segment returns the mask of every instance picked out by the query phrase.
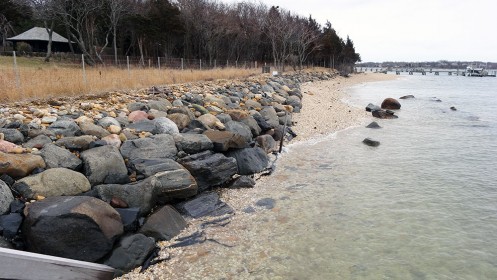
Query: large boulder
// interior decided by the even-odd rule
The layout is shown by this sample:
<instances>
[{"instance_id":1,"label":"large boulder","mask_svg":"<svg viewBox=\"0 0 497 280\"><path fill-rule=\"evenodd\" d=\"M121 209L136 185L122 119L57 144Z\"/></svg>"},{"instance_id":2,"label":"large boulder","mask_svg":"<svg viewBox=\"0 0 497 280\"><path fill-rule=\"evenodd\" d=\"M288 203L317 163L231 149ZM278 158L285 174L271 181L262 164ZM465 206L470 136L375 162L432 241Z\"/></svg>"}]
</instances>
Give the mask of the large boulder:
<instances>
[{"instance_id":1,"label":"large boulder","mask_svg":"<svg viewBox=\"0 0 497 280\"><path fill-rule=\"evenodd\" d=\"M278 150L277 144L273 137L269 135L265 134L266 135L261 135L256 138L256 142L258 147L260 147L268 154Z\"/></svg>"},{"instance_id":2,"label":"large boulder","mask_svg":"<svg viewBox=\"0 0 497 280\"><path fill-rule=\"evenodd\" d=\"M377 111L381 110L381 107L377 105L370 103L365 107L366 112L367 111L370 112Z\"/></svg>"},{"instance_id":3,"label":"large boulder","mask_svg":"<svg viewBox=\"0 0 497 280\"><path fill-rule=\"evenodd\" d=\"M55 142L56 145L63 147L67 148L65 149L80 151L86 150L90 147L90 143L96 140L96 136L86 135L82 135L84 136L69 137L65 137L60 139Z\"/></svg>"},{"instance_id":4,"label":"large boulder","mask_svg":"<svg viewBox=\"0 0 497 280\"><path fill-rule=\"evenodd\" d=\"M94 186L94 190L95 190L97 194L102 200L110 203L112 199L119 199L123 201L130 207L135 208L139 208L140 215L144 216L149 213L156 204L156 199L152 185L150 184L150 180L144 180L128 184L105 184Z\"/></svg>"},{"instance_id":5,"label":"large boulder","mask_svg":"<svg viewBox=\"0 0 497 280\"><path fill-rule=\"evenodd\" d=\"M243 175L248 175L260 172L264 170L267 166L269 161L267 155L265 151L258 147L253 148L238 149L228 152L227 156L235 158L238 168L238 174Z\"/></svg>"},{"instance_id":6,"label":"large boulder","mask_svg":"<svg viewBox=\"0 0 497 280\"><path fill-rule=\"evenodd\" d=\"M153 100L149 101L148 106L149 104L150 109L155 109L155 110L167 112L168 109L172 107L172 106L171 102L166 99L162 98L157 99L159 100Z\"/></svg>"},{"instance_id":7,"label":"large boulder","mask_svg":"<svg viewBox=\"0 0 497 280\"><path fill-rule=\"evenodd\" d=\"M54 144L45 144L42 149L40 154L44 160L46 164L46 168L67 168L73 170L80 170L83 164L82 160L72 153L66 149L58 146Z\"/></svg>"},{"instance_id":8,"label":"large boulder","mask_svg":"<svg viewBox=\"0 0 497 280\"><path fill-rule=\"evenodd\" d=\"M133 140L129 140L124 142L120 149L122 156L128 159L133 163L139 160L148 159L163 159L168 158L172 159L176 156L177 152L176 144L172 135L164 134L159 134L146 138L142 138Z\"/></svg>"},{"instance_id":9,"label":"large boulder","mask_svg":"<svg viewBox=\"0 0 497 280\"><path fill-rule=\"evenodd\" d=\"M1 132L4 136L4 139L7 141L17 144L20 144L24 142L24 136L18 129L8 128L10 129L4 128L0 128L0 134Z\"/></svg>"},{"instance_id":10,"label":"large boulder","mask_svg":"<svg viewBox=\"0 0 497 280\"><path fill-rule=\"evenodd\" d=\"M277 113L274 108L275 107L270 106L266 106L259 112L267 123L268 123L271 128L275 128L279 126L279 119Z\"/></svg>"},{"instance_id":11,"label":"large boulder","mask_svg":"<svg viewBox=\"0 0 497 280\"><path fill-rule=\"evenodd\" d=\"M213 149L214 146L211 140L206 135L202 134L175 134L174 138L176 146L179 151L183 151L188 154L193 154Z\"/></svg>"},{"instance_id":12,"label":"large boulder","mask_svg":"<svg viewBox=\"0 0 497 280\"><path fill-rule=\"evenodd\" d=\"M206 130L203 134L207 136L211 141L213 143L213 147L214 151L219 152L223 152L227 151L232 148L238 149L239 148L244 148L248 146L248 144L244 137L240 135L233 132L228 131Z\"/></svg>"},{"instance_id":13,"label":"large boulder","mask_svg":"<svg viewBox=\"0 0 497 280\"><path fill-rule=\"evenodd\" d=\"M171 240L175 236L179 234L187 225L186 221L183 218L172 206L166 205L148 217L145 223L141 229L140 228L140 233L153 238L157 241L162 240Z\"/></svg>"},{"instance_id":14,"label":"large boulder","mask_svg":"<svg viewBox=\"0 0 497 280\"><path fill-rule=\"evenodd\" d=\"M225 128L224 124L215 116L209 113L210 114L204 114L197 118L197 121L201 122L203 125L211 129L213 129L224 130Z\"/></svg>"},{"instance_id":15,"label":"large boulder","mask_svg":"<svg viewBox=\"0 0 497 280\"><path fill-rule=\"evenodd\" d=\"M182 169L183 167L178 163L172 159L164 158L166 159L143 159L137 160L133 162L132 167L138 174L142 174L145 177L149 177L157 173L164 171L169 171L173 170Z\"/></svg>"},{"instance_id":16,"label":"large boulder","mask_svg":"<svg viewBox=\"0 0 497 280\"><path fill-rule=\"evenodd\" d=\"M54 122L49 126L46 128L55 134L56 135L60 135L65 137L82 135L81 134L81 129L74 120L63 119L65 120L59 120Z\"/></svg>"},{"instance_id":17,"label":"large boulder","mask_svg":"<svg viewBox=\"0 0 497 280\"><path fill-rule=\"evenodd\" d=\"M84 172L92 186L100 184L120 184L129 182L129 178L127 174L127 169L124 160L116 147L106 145L88 150L81 153L80 156L84 164Z\"/></svg>"},{"instance_id":18,"label":"large boulder","mask_svg":"<svg viewBox=\"0 0 497 280\"><path fill-rule=\"evenodd\" d=\"M109 132L101 126L95 124L91 122L83 122L79 124L80 128L85 135L89 135L101 138L108 136L111 133Z\"/></svg>"},{"instance_id":19,"label":"large boulder","mask_svg":"<svg viewBox=\"0 0 497 280\"><path fill-rule=\"evenodd\" d=\"M226 131L230 131L243 137L247 143L251 143L253 136L250 127L243 123L235 121L230 121L225 124L225 127Z\"/></svg>"},{"instance_id":20,"label":"large boulder","mask_svg":"<svg viewBox=\"0 0 497 280\"><path fill-rule=\"evenodd\" d=\"M142 234L136 234L128 236L122 238L108 259L103 263L115 269L114 277L120 276L143 264L146 259L155 248L155 240Z\"/></svg>"},{"instance_id":21,"label":"large boulder","mask_svg":"<svg viewBox=\"0 0 497 280\"><path fill-rule=\"evenodd\" d=\"M191 200L178 204L177 207L181 212L191 217L196 218L207 216L219 216L233 213L234 212L232 208L224 202L220 200L219 195L214 192L207 192L203 193Z\"/></svg>"},{"instance_id":22,"label":"large boulder","mask_svg":"<svg viewBox=\"0 0 497 280\"><path fill-rule=\"evenodd\" d=\"M156 130L155 121L146 119L143 120L137 121L128 125L127 124L127 128L135 130L137 132L148 132L152 133Z\"/></svg>"},{"instance_id":23,"label":"large boulder","mask_svg":"<svg viewBox=\"0 0 497 280\"><path fill-rule=\"evenodd\" d=\"M233 175L237 173L237 168L236 159L229 157L227 157L220 153L214 153L211 151L207 151L179 159L179 163L181 164L194 176L200 191L202 191L210 187L220 185L229 181Z\"/></svg>"},{"instance_id":24,"label":"large boulder","mask_svg":"<svg viewBox=\"0 0 497 280\"><path fill-rule=\"evenodd\" d=\"M262 130L260 126L259 126L257 122L252 116L249 116L245 118L238 121L248 126L253 136L257 136L261 134Z\"/></svg>"},{"instance_id":25,"label":"large boulder","mask_svg":"<svg viewBox=\"0 0 497 280\"><path fill-rule=\"evenodd\" d=\"M84 196L51 197L28 205L25 210L25 219L22 228L28 249L33 252L91 262L98 261L112 250L114 242L123 232L123 226L119 215L110 205L96 198Z\"/></svg>"},{"instance_id":26,"label":"large boulder","mask_svg":"<svg viewBox=\"0 0 497 280\"><path fill-rule=\"evenodd\" d=\"M160 117L156 119L154 119L155 127L155 128L152 133L157 134L178 134L179 132L178 126L177 126L175 122L166 117Z\"/></svg>"},{"instance_id":27,"label":"large boulder","mask_svg":"<svg viewBox=\"0 0 497 280\"><path fill-rule=\"evenodd\" d=\"M42 157L38 155L28 154L9 154L0 152L0 173L8 175L15 178L24 177L30 174L34 169L39 168L45 168L45 163Z\"/></svg>"},{"instance_id":28,"label":"large boulder","mask_svg":"<svg viewBox=\"0 0 497 280\"><path fill-rule=\"evenodd\" d=\"M178 128L179 131L183 130L184 128L188 127L191 121L190 117L188 115L181 113L175 113L174 114L170 114L167 118L174 122Z\"/></svg>"},{"instance_id":29,"label":"large boulder","mask_svg":"<svg viewBox=\"0 0 497 280\"><path fill-rule=\"evenodd\" d=\"M181 169L160 172L152 176L147 179L150 183L154 191L154 194L158 201L163 204L173 201L176 199L183 199L191 197L197 194L198 190L198 187L194 177L190 174L191 173L187 170L183 168Z\"/></svg>"},{"instance_id":30,"label":"large boulder","mask_svg":"<svg viewBox=\"0 0 497 280\"><path fill-rule=\"evenodd\" d=\"M8 212L10 208L10 204L14 201L14 198L12 193L9 187L4 181L0 180L0 215L2 215Z\"/></svg>"},{"instance_id":31,"label":"large boulder","mask_svg":"<svg viewBox=\"0 0 497 280\"><path fill-rule=\"evenodd\" d=\"M78 172L64 168L53 168L31 176L25 177L19 180L13 185L13 189L27 199L35 199L39 196L45 197L77 195L90 190L90 183L84 175Z\"/></svg>"},{"instance_id":32,"label":"large boulder","mask_svg":"<svg viewBox=\"0 0 497 280\"><path fill-rule=\"evenodd\" d=\"M286 99L285 104L288 105L289 105L293 107L294 108L293 111L295 112L299 112L302 107L301 99L297 96L290 96Z\"/></svg>"},{"instance_id":33,"label":"large boulder","mask_svg":"<svg viewBox=\"0 0 497 280\"><path fill-rule=\"evenodd\" d=\"M34 148L41 149L47 144L52 143L52 142L51 138L45 135L39 135L32 139L31 139L23 145L24 147L29 148Z\"/></svg>"},{"instance_id":34,"label":"large boulder","mask_svg":"<svg viewBox=\"0 0 497 280\"><path fill-rule=\"evenodd\" d=\"M381 107L382 109L397 110L401 108L401 104L395 99L393 98L387 98L382 102Z\"/></svg>"}]
</instances>

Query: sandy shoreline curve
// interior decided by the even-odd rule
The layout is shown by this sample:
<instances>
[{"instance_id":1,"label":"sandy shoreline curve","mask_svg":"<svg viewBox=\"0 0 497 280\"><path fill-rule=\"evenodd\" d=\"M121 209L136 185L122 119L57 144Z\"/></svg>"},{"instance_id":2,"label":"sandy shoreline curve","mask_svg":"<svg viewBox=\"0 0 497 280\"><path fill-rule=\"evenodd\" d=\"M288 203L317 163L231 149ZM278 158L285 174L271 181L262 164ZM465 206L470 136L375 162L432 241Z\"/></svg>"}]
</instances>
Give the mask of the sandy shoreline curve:
<instances>
[{"instance_id":1,"label":"sandy shoreline curve","mask_svg":"<svg viewBox=\"0 0 497 280\"><path fill-rule=\"evenodd\" d=\"M191 237L200 232L204 241L185 247L170 247L176 243L176 240L158 242L161 249L159 256L165 260L149 267L146 271L140 273L140 267L117 279L251 279L250 271L264 266L264 262L270 255L266 248L257 248L257 240L265 237L254 234L253 227L262 226L261 220L273 220L279 222L280 217L278 207L268 212L247 212L247 209L261 199L275 194L275 189L285 184L285 178L276 173L272 175L263 177L258 180L255 188L245 189L222 189L218 191L222 199L234 209L235 214L230 217L230 221L222 226L204 227L203 224L215 222L221 217L213 217L187 220L190 225L174 239ZM376 73L360 73L347 78L339 77L330 80L303 84L301 88L303 95L303 106L301 112L293 115L293 120L296 125L291 128L299 135L289 143L301 142L325 136L352 126L361 124L370 114L363 109L354 107L344 102L348 98L347 88L363 83L396 79L395 76ZM248 251L261 251L258 256L250 257Z\"/></svg>"}]
</instances>

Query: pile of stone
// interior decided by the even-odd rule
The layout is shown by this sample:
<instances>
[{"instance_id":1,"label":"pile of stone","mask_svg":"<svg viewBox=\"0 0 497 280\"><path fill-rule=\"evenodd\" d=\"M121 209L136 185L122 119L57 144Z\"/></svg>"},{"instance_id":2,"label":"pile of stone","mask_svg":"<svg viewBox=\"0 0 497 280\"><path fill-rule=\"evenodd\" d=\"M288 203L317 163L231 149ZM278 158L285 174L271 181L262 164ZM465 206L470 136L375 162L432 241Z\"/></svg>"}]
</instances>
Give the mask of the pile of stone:
<instances>
[{"instance_id":1,"label":"pile of stone","mask_svg":"<svg viewBox=\"0 0 497 280\"><path fill-rule=\"evenodd\" d=\"M185 217L199 217L229 214L234 211L211 189L217 187L250 187L256 185L250 175L263 171L268 165L268 154L277 150L277 143L285 134L284 127L292 124L291 113L300 112L302 96L299 85L304 82L330 79L335 75L328 73L299 73L283 76L258 76L243 80L219 81L158 87L132 92L110 93L101 95L10 104L0 108L0 236L0 247L14 248L74 259L109 264L120 274L141 265L153 251L157 240L169 240L186 227Z\"/></svg>"}]
</instances>

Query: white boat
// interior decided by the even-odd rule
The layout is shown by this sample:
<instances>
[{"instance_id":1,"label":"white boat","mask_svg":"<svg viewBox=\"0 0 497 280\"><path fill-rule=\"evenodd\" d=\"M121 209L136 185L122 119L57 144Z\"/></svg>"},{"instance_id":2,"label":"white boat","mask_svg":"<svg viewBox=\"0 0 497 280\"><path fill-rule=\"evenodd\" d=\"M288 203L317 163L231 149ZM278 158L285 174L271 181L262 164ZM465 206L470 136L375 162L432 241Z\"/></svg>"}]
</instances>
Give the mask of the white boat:
<instances>
[{"instance_id":1,"label":"white boat","mask_svg":"<svg viewBox=\"0 0 497 280\"><path fill-rule=\"evenodd\" d=\"M476 77L483 77L488 75L488 72L483 68L473 68L472 66L468 66L466 70L465 76Z\"/></svg>"}]
</instances>

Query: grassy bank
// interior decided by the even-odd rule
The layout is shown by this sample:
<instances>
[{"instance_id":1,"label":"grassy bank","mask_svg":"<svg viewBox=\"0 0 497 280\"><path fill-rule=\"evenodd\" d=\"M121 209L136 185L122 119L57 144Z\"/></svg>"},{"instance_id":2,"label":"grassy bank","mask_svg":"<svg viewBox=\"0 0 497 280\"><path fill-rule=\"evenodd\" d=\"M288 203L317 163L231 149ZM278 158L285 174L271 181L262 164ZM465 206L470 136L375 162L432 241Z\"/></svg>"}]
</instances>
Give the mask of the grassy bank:
<instances>
[{"instance_id":1,"label":"grassy bank","mask_svg":"<svg viewBox=\"0 0 497 280\"><path fill-rule=\"evenodd\" d=\"M259 69L251 69L229 68L206 70L181 70L146 68L133 68L129 70L111 67L86 67L85 72L79 64L51 62L52 63L44 63L42 58L18 58L18 72L15 71L12 57L0 57L0 102L9 102L60 96L72 96L118 90L134 89L152 86L218 79L231 79L245 77L258 73Z\"/></svg>"}]
</instances>

